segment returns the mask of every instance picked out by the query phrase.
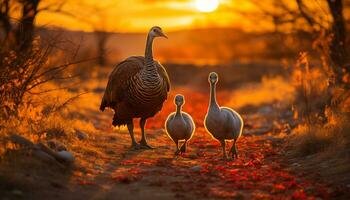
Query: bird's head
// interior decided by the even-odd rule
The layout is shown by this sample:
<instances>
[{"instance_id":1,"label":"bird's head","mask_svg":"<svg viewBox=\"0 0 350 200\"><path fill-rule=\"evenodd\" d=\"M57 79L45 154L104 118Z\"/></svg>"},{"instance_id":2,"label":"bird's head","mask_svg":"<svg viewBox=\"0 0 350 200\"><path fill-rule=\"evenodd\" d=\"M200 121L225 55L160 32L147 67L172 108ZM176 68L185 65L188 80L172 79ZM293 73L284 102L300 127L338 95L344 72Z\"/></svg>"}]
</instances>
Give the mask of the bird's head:
<instances>
[{"instance_id":1,"label":"bird's head","mask_svg":"<svg viewBox=\"0 0 350 200\"><path fill-rule=\"evenodd\" d=\"M214 84L216 84L218 81L218 74L215 72L211 72L209 75L208 79L209 83Z\"/></svg>"},{"instance_id":2,"label":"bird's head","mask_svg":"<svg viewBox=\"0 0 350 200\"><path fill-rule=\"evenodd\" d=\"M177 94L174 99L174 102L176 106L182 106L184 104L185 100L184 101L184 96L180 94Z\"/></svg>"},{"instance_id":3,"label":"bird's head","mask_svg":"<svg viewBox=\"0 0 350 200\"><path fill-rule=\"evenodd\" d=\"M155 26L151 28L149 32L149 35L154 38L157 37L163 37L168 39L168 37L167 37L159 26Z\"/></svg>"}]
</instances>

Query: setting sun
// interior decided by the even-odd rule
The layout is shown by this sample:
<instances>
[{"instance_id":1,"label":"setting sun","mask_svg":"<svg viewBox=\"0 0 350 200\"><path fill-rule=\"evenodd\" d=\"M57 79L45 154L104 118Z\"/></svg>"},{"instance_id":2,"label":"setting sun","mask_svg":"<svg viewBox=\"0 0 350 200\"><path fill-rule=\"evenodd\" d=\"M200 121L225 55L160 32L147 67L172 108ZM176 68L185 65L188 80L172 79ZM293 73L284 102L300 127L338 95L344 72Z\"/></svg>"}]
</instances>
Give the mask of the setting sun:
<instances>
[{"instance_id":1,"label":"setting sun","mask_svg":"<svg viewBox=\"0 0 350 200\"><path fill-rule=\"evenodd\" d=\"M204 12L211 12L217 9L218 5L219 5L219 1L217 0L196 0L196 7L199 11Z\"/></svg>"}]
</instances>

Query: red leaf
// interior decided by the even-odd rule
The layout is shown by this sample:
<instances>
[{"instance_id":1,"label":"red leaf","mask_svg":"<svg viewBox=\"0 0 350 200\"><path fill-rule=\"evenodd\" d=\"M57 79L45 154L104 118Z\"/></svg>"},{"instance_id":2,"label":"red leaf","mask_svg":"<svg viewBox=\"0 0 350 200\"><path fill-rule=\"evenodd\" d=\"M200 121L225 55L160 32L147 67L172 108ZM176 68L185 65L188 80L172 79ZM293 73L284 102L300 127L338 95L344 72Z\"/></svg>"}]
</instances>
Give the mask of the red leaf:
<instances>
[{"instance_id":1,"label":"red leaf","mask_svg":"<svg viewBox=\"0 0 350 200\"><path fill-rule=\"evenodd\" d=\"M137 181L141 179L141 177L140 176L132 175L119 175L112 178L112 179L117 181L121 183L129 184L129 183Z\"/></svg>"},{"instance_id":2,"label":"red leaf","mask_svg":"<svg viewBox=\"0 0 350 200\"><path fill-rule=\"evenodd\" d=\"M292 198L295 199L306 199L307 197L307 196L304 191L305 190L297 190L293 193Z\"/></svg>"},{"instance_id":3,"label":"red leaf","mask_svg":"<svg viewBox=\"0 0 350 200\"><path fill-rule=\"evenodd\" d=\"M81 185L94 185L95 183L91 181L83 180L78 180L78 184Z\"/></svg>"},{"instance_id":4,"label":"red leaf","mask_svg":"<svg viewBox=\"0 0 350 200\"><path fill-rule=\"evenodd\" d=\"M287 188L282 184L275 184L274 187L276 190L284 190Z\"/></svg>"}]
</instances>

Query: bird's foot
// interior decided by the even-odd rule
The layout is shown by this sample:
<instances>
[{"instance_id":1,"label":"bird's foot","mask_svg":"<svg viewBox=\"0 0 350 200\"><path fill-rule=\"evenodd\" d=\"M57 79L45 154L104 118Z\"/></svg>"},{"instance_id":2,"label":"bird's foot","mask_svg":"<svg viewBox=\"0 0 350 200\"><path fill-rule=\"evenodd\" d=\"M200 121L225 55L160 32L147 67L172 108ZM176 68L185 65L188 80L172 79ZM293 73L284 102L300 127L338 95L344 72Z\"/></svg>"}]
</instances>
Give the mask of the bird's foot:
<instances>
[{"instance_id":1,"label":"bird's foot","mask_svg":"<svg viewBox=\"0 0 350 200\"><path fill-rule=\"evenodd\" d=\"M134 142L133 144L132 142L131 149L132 150L139 150L141 147L138 143Z\"/></svg>"},{"instance_id":2,"label":"bird's foot","mask_svg":"<svg viewBox=\"0 0 350 200\"><path fill-rule=\"evenodd\" d=\"M231 151L230 151L228 155L228 157L231 159L229 160L234 160L235 158L235 153Z\"/></svg>"},{"instance_id":3,"label":"bird's foot","mask_svg":"<svg viewBox=\"0 0 350 200\"><path fill-rule=\"evenodd\" d=\"M229 154L233 160L234 159L236 158L237 159L238 158L238 154L236 148L232 148L230 152L229 153Z\"/></svg>"},{"instance_id":4,"label":"bird's foot","mask_svg":"<svg viewBox=\"0 0 350 200\"><path fill-rule=\"evenodd\" d=\"M148 144L146 141L142 141L142 139L139 144L141 149L153 149L155 148L149 145Z\"/></svg>"},{"instance_id":5,"label":"bird's foot","mask_svg":"<svg viewBox=\"0 0 350 200\"><path fill-rule=\"evenodd\" d=\"M186 146L187 145L183 144L180 150L182 152L180 153L185 153L186 151Z\"/></svg>"},{"instance_id":6,"label":"bird's foot","mask_svg":"<svg viewBox=\"0 0 350 200\"><path fill-rule=\"evenodd\" d=\"M225 161L228 161L229 159L230 158L226 155L223 155L222 159Z\"/></svg>"},{"instance_id":7,"label":"bird's foot","mask_svg":"<svg viewBox=\"0 0 350 200\"><path fill-rule=\"evenodd\" d=\"M225 157L224 155L223 160L223 161L230 162L228 161L232 161L235 159L232 157L227 156Z\"/></svg>"}]
</instances>

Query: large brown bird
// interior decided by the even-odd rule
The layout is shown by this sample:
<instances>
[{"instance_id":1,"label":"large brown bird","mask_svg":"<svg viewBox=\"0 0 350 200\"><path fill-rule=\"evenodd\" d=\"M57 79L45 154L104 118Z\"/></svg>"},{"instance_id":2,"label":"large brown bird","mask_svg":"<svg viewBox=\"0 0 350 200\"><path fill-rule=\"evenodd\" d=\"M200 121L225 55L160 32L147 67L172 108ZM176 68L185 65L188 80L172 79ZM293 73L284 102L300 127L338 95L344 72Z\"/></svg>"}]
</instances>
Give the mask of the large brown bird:
<instances>
[{"instance_id":1,"label":"large brown bird","mask_svg":"<svg viewBox=\"0 0 350 200\"><path fill-rule=\"evenodd\" d=\"M110 75L108 83L99 109L103 112L106 107L112 108L115 112L112 125L116 126L127 125L132 142L132 148L136 149L141 148L153 148L147 144L144 130L147 119L153 116L162 109L163 103L167 98L170 87L170 82L167 72L161 64L153 59L152 47L153 41L156 37L167 37L159 26L155 26L150 29L147 38L145 56L132 56L123 61L116 66ZM133 120L135 118L140 118L140 124L142 136L139 144L135 141L133 129L134 129Z\"/></svg>"}]
</instances>

